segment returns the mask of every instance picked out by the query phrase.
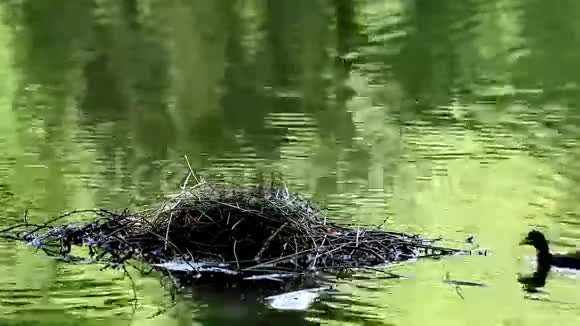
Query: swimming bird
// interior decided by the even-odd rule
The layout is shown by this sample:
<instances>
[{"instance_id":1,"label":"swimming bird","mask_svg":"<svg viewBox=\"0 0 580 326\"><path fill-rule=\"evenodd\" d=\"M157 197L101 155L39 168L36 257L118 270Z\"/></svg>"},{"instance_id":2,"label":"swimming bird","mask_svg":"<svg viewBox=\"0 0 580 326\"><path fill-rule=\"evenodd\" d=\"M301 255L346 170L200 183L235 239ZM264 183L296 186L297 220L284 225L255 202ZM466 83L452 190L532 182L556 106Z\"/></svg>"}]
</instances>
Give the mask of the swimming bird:
<instances>
[{"instance_id":1,"label":"swimming bird","mask_svg":"<svg viewBox=\"0 0 580 326\"><path fill-rule=\"evenodd\" d=\"M536 249L537 255L537 267L540 272L540 270L548 272L551 266L563 268L574 269L580 270L580 251L563 254L554 254L550 252L548 241L542 233L536 230L532 230L528 234L520 243L520 245L531 245Z\"/></svg>"}]
</instances>

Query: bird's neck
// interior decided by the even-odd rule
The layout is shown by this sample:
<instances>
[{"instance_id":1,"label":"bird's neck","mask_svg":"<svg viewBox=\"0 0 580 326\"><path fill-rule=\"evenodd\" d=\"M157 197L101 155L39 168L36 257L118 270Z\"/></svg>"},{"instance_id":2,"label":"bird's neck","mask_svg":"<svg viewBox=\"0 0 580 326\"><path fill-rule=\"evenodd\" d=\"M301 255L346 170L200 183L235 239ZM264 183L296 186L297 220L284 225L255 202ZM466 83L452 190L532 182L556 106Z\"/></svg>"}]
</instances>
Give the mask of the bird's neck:
<instances>
[{"instance_id":1,"label":"bird's neck","mask_svg":"<svg viewBox=\"0 0 580 326\"><path fill-rule=\"evenodd\" d=\"M537 252L537 267L538 272L548 272L550 269L552 261L552 256L548 249L547 248L543 250L538 249Z\"/></svg>"},{"instance_id":2,"label":"bird's neck","mask_svg":"<svg viewBox=\"0 0 580 326\"><path fill-rule=\"evenodd\" d=\"M538 255L542 255L549 256L550 254L549 246L547 241L545 240L543 241L536 241L533 245L536 250Z\"/></svg>"}]
</instances>

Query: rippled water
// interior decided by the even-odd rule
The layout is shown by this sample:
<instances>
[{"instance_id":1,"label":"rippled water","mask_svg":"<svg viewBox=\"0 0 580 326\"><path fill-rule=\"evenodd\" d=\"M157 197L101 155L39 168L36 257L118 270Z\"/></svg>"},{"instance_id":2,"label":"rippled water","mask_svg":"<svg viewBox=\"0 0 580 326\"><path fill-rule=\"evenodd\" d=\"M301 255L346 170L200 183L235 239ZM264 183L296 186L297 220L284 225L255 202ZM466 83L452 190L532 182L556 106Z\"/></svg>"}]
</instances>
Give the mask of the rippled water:
<instances>
[{"instance_id":1,"label":"rippled water","mask_svg":"<svg viewBox=\"0 0 580 326\"><path fill-rule=\"evenodd\" d=\"M132 275L139 305L133 309L133 283L119 271L100 271L100 266L60 264L15 242L0 240L0 317L2 325L99 324L126 325L247 324L492 325L577 325L580 320L580 279L572 273L551 273L543 293L531 300L516 281L518 273L531 272L533 249L516 245L532 227L544 231L555 250L568 251L580 245L580 109L580 36L579 1L503 0L496 1L264 0L215 1L9 0L0 2L0 210L2 227L21 221L27 208L30 220L43 221L54 214L76 208L132 208L155 203L176 190L184 174L183 155L187 155L195 170L212 181L252 184L276 175L286 180L290 189L314 199L337 220L377 225L387 217L387 228L462 241L471 234L492 255L448 258L395 267L393 271L414 277L406 279L357 279L339 284L339 296L324 299L305 313L279 313L232 294L200 291L175 297L160 285L158 275ZM448 272L453 279L484 283L486 287L455 287L442 281Z\"/></svg>"}]
</instances>

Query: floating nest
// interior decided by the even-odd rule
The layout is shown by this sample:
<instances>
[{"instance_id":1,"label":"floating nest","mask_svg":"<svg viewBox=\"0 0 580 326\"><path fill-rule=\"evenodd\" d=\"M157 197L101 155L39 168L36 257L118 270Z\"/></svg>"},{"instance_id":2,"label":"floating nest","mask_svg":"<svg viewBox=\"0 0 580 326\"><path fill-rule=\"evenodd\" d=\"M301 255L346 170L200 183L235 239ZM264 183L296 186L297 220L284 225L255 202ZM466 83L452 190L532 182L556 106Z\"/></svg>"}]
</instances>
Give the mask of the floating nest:
<instances>
[{"instance_id":1,"label":"floating nest","mask_svg":"<svg viewBox=\"0 0 580 326\"><path fill-rule=\"evenodd\" d=\"M108 266L124 268L126 264L138 262L166 273L178 284L222 280L238 282L252 280L282 281L289 278L320 273L337 273L425 257L461 254L464 250L435 246L435 240L422 239L418 236L331 222L322 211L300 195L292 194L284 187L239 189L219 188L201 181L192 187L186 188L159 207L138 212L125 211L118 213L105 210L76 211L57 217L42 225L24 223L0 231L0 236L23 241L48 255L73 262L84 261L104 263ZM83 223L63 223L63 219L75 214L93 214L91 221ZM89 248L77 254L75 247Z\"/></svg>"}]
</instances>

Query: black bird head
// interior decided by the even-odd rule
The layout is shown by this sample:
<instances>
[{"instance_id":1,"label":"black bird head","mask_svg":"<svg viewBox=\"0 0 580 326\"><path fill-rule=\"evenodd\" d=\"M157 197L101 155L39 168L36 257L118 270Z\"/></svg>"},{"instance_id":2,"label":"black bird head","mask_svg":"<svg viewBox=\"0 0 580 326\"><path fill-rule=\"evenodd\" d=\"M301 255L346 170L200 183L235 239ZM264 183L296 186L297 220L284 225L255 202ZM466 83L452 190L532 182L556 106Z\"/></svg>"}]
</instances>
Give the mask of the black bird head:
<instances>
[{"instance_id":1,"label":"black bird head","mask_svg":"<svg viewBox=\"0 0 580 326\"><path fill-rule=\"evenodd\" d=\"M547 241L544 235L540 232L536 230L531 230L528 234L520 243L520 245L531 245L535 247L536 249L541 250L547 249L548 245Z\"/></svg>"}]
</instances>

